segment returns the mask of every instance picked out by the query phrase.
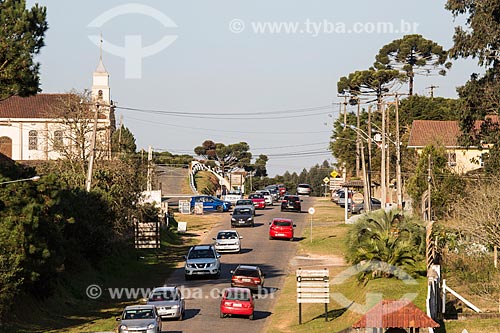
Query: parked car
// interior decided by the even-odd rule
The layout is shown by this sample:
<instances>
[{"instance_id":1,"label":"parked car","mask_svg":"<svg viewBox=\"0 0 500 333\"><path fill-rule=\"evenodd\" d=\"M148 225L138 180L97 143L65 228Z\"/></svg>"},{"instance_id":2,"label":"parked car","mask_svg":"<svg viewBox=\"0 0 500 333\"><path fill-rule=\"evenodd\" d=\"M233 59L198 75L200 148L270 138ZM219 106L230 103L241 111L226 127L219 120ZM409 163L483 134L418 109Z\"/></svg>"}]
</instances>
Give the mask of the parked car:
<instances>
[{"instance_id":1,"label":"parked car","mask_svg":"<svg viewBox=\"0 0 500 333\"><path fill-rule=\"evenodd\" d=\"M332 190L331 201L338 204L339 197L341 192L345 190L341 188L339 189L337 189L333 191Z\"/></svg>"},{"instance_id":2,"label":"parked car","mask_svg":"<svg viewBox=\"0 0 500 333\"><path fill-rule=\"evenodd\" d=\"M281 211L292 210L294 211L301 212L301 203L302 201L298 195L285 195L281 203Z\"/></svg>"},{"instance_id":3,"label":"parked car","mask_svg":"<svg viewBox=\"0 0 500 333\"><path fill-rule=\"evenodd\" d=\"M255 215L255 205L254 205L252 200L250 199L241 199L237 201L235 207L234 205L235 210L237 207L245 207L250 209L253 211L253 215Z\"/></svg>"},{"instance_id":4,"label":"parked car","mask_svg":"<svg viewBox=\"0 0 500 333\"><path fill-rule=\"evenodd\" d=\"M190 203L191 211L194 211L195 203L203 203L203 210L212 211L222 212L226 212L230 210L232 206L230 202L219 199L213 196L203 195L198 196L193 196Z\"/></svg>"},{"instance_id":5,"label":"parked car","mask_svg":"<svg viewBox=\"0 0 500 333\"><path fill-rule=\"evenodd\" d=\"M220 304L220 318L230 315L237 315L248 316L249 320L254 320L254 310L255 306L254 303L253 296L249 288L228 288L223 291Z\"/></svg>"},{"instance_id":6,"label":"parked car","mask_svg":"<svg viewBox=\"0 0 500 333\"><path fill-rule=\"evenodd\" d=\"M185 257L185 277L187 281L194 276L200 276L207 275L219 278L221 270L220 258L220 254L218 254L213 245L197 245L191 247Z\"/></svg>"},{"instance_id":7,"label":"parked car","mask_svg":"<svg viewBox=\"0 0 500 333\"><path fill-rule=\"evenodd\" d=\"M256 291L264 286L264 275L261 270L258 266L244 265L239 265L235 270L231 271L232 276L231 279L231 287L245 287L250 289Z\"/></svg>"},{"instance_id":8,"label":"parked car","mask_svg":"<svg viewBox=\"0 0 500 333\"><path fill-rule=\"evenodd\" d=\"M360 214L364 213L365 210L364 205L364 201L361 203L352 203L352 204L348 206L353 214ZM377 199L373 198L371 198L371 210L375 210L383 208L382 207L381 201Z\"/></svg>"},{"instance_id":9,"label":"parked car","mask_svg":"<svg viewBox=\"0 0 500 333\"><path fill-rule=\"evenodd\" d=\"M269 224L270 225L269 232L269 239L281 238L282 239L287 239L291 241L294 239L294 229L296 226L291 219L278 218L274 218Z\"/></svg>"},{"instance_id":10,"label":"parked car","mask_svg":"<svg viewBox=\"0 0 500 333\"><path fill-rule=\"evenodd\" d=\"M296 191L297 195L310 195L312 191L311 186L308 184L298 184L297 189Z\"/></svg>"},{"instance_id":11,"label":"parked car","mask_svg":"<svg viewBox=\"0 0 500 333\"><path fill-rule=\"evenodd\" d=\"M218 232L217 236L212 239L215 241L215 248L218 253L227 252L232 252L239 253L241 250L241 241L240 241L243 237L239 235L236 230L222 230Z\"/></svg>"},{"instance_id":12,"label":"parked car","mask_svg":"<svg viewBox=\"0 0 500 333\"><path fill-rule=\"evenodd\" d=\"M255 192L263 195L265 200L266 205L271 205L272 207L274 200L274 198L268 190L259 190Z\"/></svg>"},{"instance_id":13,"label":"parked car","mask_svg":"<svg viewBox=\"0 0 500 333\"><path fill-rule=\"evenodd\" d=\"M160 317L165 318L174 318L179 320L183 319L185 312L185 302L180 289L176 286L165 286L159 287L153 289L149 296L146 303L155 306Z\"/></svg>"},{"instance_id":14,"label":"parked car","mask_svg":"<svg viewBox=\"0 0 500 333\"><path fill-rule=\"evenodd\" d=\"M247 207L243 207L239 206L234 209L232 214L231 221L231 225L232 227L241 226L249 226L254 227L254 211Z\"/></svg>"},{"instance_id":15,"label":"parked car","mask_svg":"<svg viewBox=\"0 0 500 333\"><path fill-rule=\"evenodd\" d=\"M249 195L249 199L251 199L256 209L265 209L266 206L264 196L261 194L257 193L253 193Z\"/></svg>"},{"instance_id":16,"label":"parked car","mask_svg":"<svg viewBox=\"0 0 500 333\"><path fill-rule=\"evenodd\" d=\"M338 195L338 199L337 204L342 207L345 207L345 201L346 203L345 196L345 189L342 189L342 191L339 191ZM348 193L348 203L350 203L352 198L352 196L355 192L351 190L349 190Z\"/></svg>"},{"instance_id":17,"label":"parked car","mask_svg":"<svg viewBox=\"0 0 500 333\"><path fill-rule=\"evenodd\" d=\"M115 319L120 322L117 329L119 333L139 332L150 333L161 333L161 318L158 313L156 307L153 305L149 304L147 305L135 305L127 306L120 317Z\"/></svg>"}]
</instances>

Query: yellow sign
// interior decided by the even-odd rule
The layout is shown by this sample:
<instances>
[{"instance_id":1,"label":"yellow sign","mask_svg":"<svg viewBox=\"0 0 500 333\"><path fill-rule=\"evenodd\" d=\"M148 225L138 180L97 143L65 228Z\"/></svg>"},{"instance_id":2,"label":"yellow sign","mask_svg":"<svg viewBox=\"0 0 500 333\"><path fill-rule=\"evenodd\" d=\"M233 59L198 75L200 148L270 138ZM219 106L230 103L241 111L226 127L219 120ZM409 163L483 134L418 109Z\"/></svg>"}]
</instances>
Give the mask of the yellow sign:
<instances>
[{"instance_id":1,"label":"yellow sign","mask_svg":"<svg viewBox=\"0 0 500 333\"><path fill-rule=\"evenodd\" d=\"M338 174L337 171L334 170L330 173L331 177L336 178L337 178Z\"/></svg>"},{"instance_id":2,"label":"yellow sign","mask_svg":"<svg viewBox=\"0 0 500 333\"><path fill-rule=\"evenodd\" d=\"M330 179L327 177L326 176L323 180L324 183L326 184L330 182Z\"/></svg>"}]
</instances>

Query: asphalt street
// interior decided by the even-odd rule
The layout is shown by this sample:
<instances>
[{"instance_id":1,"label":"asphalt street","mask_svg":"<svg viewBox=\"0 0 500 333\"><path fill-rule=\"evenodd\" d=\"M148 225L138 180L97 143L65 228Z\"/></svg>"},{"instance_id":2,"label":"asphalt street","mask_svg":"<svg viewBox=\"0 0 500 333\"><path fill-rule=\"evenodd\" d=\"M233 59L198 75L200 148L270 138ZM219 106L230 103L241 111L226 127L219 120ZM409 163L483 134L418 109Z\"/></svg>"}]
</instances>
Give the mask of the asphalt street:
<instances>
[{"instance_id":1,"label":"asphalt street","mask_svg":"<svg viewBox=\"0 0 500 333\"><path fill-rule=\"evenodd\" d=\"M297 245L301 240L302 231L306 226L308 219L307 211L313 202L313 198L303 197L302 212L280 212L280 205L269 206L264 210L257 210L254 228L248 227L236 228L242 237L242 252L238 254L222 254L221 260L222 266L220 279L201 278L185 281L183 268L176 270L166 281L166 285L176 285L182 287L186 301L186 313L183 321L163 320L162 332L261 332L265 330L266 322L272 314L275 301L279 296L286 276L289 272L289 264L296 252ZM265 276L264 288L255 301L254 321L241 317L227 317L223 319L219 317L220 293L224 288L230 287L231 270L235 269L238 264L247 264L260 266ZM268 240L269 221L276 217L291 218L297 226L295 230L295 237L294 241L280 240ZM220 220L211 231L206 234L201 244L212 243L218 230L230 229L230 213L220 213Z\"/></svg>"}]
</instances>

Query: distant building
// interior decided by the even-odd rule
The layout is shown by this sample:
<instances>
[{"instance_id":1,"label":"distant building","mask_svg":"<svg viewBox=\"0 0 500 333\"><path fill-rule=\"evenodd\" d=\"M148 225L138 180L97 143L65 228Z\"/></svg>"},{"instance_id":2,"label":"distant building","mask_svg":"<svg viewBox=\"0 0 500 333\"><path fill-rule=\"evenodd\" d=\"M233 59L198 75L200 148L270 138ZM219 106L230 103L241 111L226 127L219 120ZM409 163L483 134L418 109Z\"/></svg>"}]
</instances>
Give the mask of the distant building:
<instances>
[{"instance_id":1,"label":"distant building","mask_svg":"<svg viewBox=\"0 0 500 333\"><path fill-rule=\"evenodd\" d=\"M93 83L91 91L92 104L79 107L85 111L77 115L71 106L78 105L82 101L76 101L77 96L73 94L47 94L43 93L28 97L13 96L0 102L0 153L16 161L54 160L64 158L71 154L79 154L82 159L89 154L96 107L98 110L98 121L97 144L100 150L99 158L109 158L111 153L111 135L115 128L114 113L110 96L109 76L100 58L99 63L93 75ZM81 140L77 141L80 135Z\"/></svg>"},{"instance_id":2,"label":"distant building","mask_svg":"<svg viewBox=\"0 0 500 333\"><path fill-rule=\"evenodd\" d=\"M489 145L485 144L478 147L461 147L458 142L461 133L458 121L415 120L413 121L408 144L408 148L416 149L418 154L421 154L425 146L432 144L442 145L446 149L448 161L448 165L456 174L463 174L483 167L483 156L489 152ZM483 121L476 121L473 129L478 132ZM497 116L488 116L493 123L498 122Z\"/></svg>"}]
</instances>

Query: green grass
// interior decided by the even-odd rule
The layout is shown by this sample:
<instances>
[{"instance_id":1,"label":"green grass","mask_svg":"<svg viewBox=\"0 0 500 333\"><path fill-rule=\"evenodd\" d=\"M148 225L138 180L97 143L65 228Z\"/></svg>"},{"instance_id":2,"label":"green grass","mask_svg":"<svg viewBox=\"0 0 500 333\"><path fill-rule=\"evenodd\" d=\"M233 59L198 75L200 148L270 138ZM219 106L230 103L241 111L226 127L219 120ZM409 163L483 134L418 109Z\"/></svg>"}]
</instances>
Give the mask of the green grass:
<instances>
[{"instance_id":1,"label":"green grass","mask_svg":"<svg viewBox=\"0 0 500 333\"><path fill-rule=\"evenodd\" d=\"M325 321L323 304L302 304L302 325L298 325L298 305L296 301L296 284L295 273L291 273L286 279L267 327L267 332L271 333L286 332L305 332L309 333L322 332L337 332L350 327L355 322L361 318L362 314L355 311L353 305L348 309L346 304L336 302L336 297L332 298L329 305L328 322ZM314 205L316 212L313 216L313 235L311 243L309 224L304 229L298 251L298 255L343 257L345 250L344 237L351 226L343 223L345 210L323 198L317 198ZM382 297L386 299L399 299L406 293L411 293L417 295L412 301L416 306L425 311L425 302L427 291L427 278L421 276L414 279L415 285L406 284L402 281L395 278L370 280L366 285L358 283L356 277L351 277L340 284L335 284L330 287L330 294L338 293L359 305L374 305ZM472 319L467 321L446 321L444 325L447 333L461 333L465 327L470 333L500 332L500 319ZM346 270L349 266L343 266L329 267L331 280Z\"/></svg>"}]
</instances>

